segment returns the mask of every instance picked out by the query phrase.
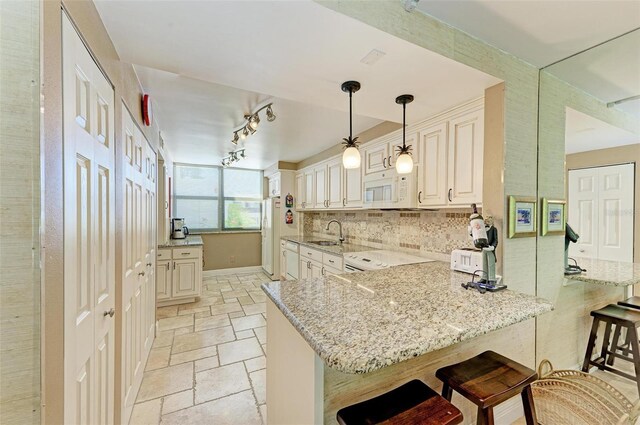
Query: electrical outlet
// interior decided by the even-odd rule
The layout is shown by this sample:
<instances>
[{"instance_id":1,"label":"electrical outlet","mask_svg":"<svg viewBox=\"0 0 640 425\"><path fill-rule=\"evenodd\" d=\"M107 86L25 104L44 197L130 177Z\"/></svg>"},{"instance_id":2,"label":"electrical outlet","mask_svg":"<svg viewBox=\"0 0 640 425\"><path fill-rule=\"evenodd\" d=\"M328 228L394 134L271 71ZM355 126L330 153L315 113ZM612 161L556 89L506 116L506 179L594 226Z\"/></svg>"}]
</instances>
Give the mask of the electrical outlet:
<instances>
[{"instance_id":1,"label":"electrical outlet","mask_svg":"<svg viewBox=\"0 0 640 425\"><path fill-rule=\"evenodd\" d=\"M236 259L235 256L230 256L229 259L229 263L231 264L235 264Z\"/></svg>"}]
</instances>

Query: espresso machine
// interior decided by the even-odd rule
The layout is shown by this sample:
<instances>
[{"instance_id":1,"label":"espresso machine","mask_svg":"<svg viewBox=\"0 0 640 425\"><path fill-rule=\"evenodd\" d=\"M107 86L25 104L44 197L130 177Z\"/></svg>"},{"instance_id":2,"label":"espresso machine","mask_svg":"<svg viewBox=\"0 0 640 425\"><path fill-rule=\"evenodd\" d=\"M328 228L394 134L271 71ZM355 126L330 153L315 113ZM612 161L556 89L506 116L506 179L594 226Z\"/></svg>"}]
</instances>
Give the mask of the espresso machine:
<instances>
[{"instance_id":1,"label":"espresso machine","mask_svg":"<svg viewBox=\"0 0 640 425\"><path fill-rule=\"evenodd\" d=\"M171 235L172 239L185 239L189 233L188 229L184 224L184 218L173 218L171 221Z\"/></svg>"}]
</instances>

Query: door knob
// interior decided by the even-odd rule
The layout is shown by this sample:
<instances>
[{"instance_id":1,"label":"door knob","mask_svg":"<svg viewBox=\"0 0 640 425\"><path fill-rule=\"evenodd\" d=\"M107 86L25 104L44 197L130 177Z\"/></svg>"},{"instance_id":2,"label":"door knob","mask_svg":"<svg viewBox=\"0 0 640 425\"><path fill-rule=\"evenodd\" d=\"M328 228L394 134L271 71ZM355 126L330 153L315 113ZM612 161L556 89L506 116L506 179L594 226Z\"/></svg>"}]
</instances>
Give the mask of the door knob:
<instances>
[{"instance_id":1,"label":"door knob","mask_svg":"<svg viewBox=\"0 0 640 425\"><path fill-rule=\"evenodd\" d=\"M138 275L140 276L144 276L145 274L145 272L143 271L141 272L139 272Z\"/></svg>"},{"instance_id":2,"label":"door knob","mask_svg":"<svg viewBox=\"0 0 640 425\"><path fill-rule=\"evenodd\" d=\"M105 318L106 316L113 317L115 314L115 310L116 309L112 308L109 310L104 312L103 315Z\"/></svg>"}]
</instances>

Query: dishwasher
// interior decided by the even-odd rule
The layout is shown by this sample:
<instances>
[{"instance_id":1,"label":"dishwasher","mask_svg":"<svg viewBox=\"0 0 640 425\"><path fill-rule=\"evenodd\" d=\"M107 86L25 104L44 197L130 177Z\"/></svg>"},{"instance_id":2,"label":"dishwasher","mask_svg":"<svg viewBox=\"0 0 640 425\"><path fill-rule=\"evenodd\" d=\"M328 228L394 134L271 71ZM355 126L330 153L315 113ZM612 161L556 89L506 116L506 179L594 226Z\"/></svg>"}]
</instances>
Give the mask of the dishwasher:
<instances>
[{"instance_id":1,"label":"dishwasher","mask_svg":"<svg viewBox=\"0 0 640 425\"><path fill-rule=\"evenodd\" d=\"M299 244L287 240L285 247L286 261L286 276L287 280L297 280L299 277Z\"/></svg>"}]
</instances>

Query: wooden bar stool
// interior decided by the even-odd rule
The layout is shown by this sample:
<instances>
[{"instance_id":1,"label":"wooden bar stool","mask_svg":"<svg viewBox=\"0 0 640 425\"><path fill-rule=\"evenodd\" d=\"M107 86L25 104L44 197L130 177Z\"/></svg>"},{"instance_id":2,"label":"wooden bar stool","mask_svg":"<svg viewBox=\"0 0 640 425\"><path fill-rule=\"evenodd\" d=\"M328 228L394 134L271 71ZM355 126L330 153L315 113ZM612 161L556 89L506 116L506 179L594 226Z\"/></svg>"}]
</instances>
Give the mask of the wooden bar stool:
<instances>
[{"instance_id":1,"label":"wooden bar stool","mask_svg":"<svg viewBox=\"0 0 640 425\"><path fill-rule=\"evenodd\" d=\"M622 326L616 326L616 329L614 333L613 343L614 351L620 350L625 356L629 356L630 350L631 350L630 346L632 333L626 332L625 342L621 345L618 344L621 334ZM624 307L640 310L640 297L634 296L623 301L619 301L617 304ZM613 366L614 364L615 356L609 355L607 362L608 365Z\"/></svg>"},{"instance_id":2,"label":"wooden bar stool","mask_svg":"<svg viewBox=\"0 0 640 425\"><path fill-rule=\"evenodd\" d=\"M450 401L454 390L478 406L477 424L490 425L494 423L493 407L519 394L522 398L526 421L527 425L537 424L534 403L530 384L538 378L536 372L518 363L492 351L487 351L460 363L439 369L435 374L444 384L442 392L443 397Z\"/></svg>"},{"instance_id":3,"label":"wooden bar stool","mask_svg":"<svg viewBox=\"0 0 640 425\"><path fill-rule=\"evenodd\" d=\"M431 388L419 380L413 380L397 388L377 397L341 409L337 414L337 419L340 425L359 425L384 423L390 425L408 425L412 424L433 425L451 425L460 424L463 420L462 414L456 407L439 395Z\"/></svg>"},{"instance_id":4,"label":"wooden bar stool","mask_svg":"<svg viewBox=\"0 0 640 425\"><path fill-rule=\"evenodd\" d=\"M640 394L640 347L636 330L640 325L640 310L611 304L601 309L592 311L593 322L583 364L582 371L587 373L592 365L626 378L635 381ZM605 333L602 343L600 356L595 359L592 358L596 343L598 329L600 322L605 323ZM612 368L615 358L631 362L634 366L635 376L618 369ZM625 329L627 333L626 343L621 346L617 345L621 329ZM610 340L610 333L612 326L616 326L613 340ZM620 355L618 351L624 352Z\"/></svg>"}]
</instances>

